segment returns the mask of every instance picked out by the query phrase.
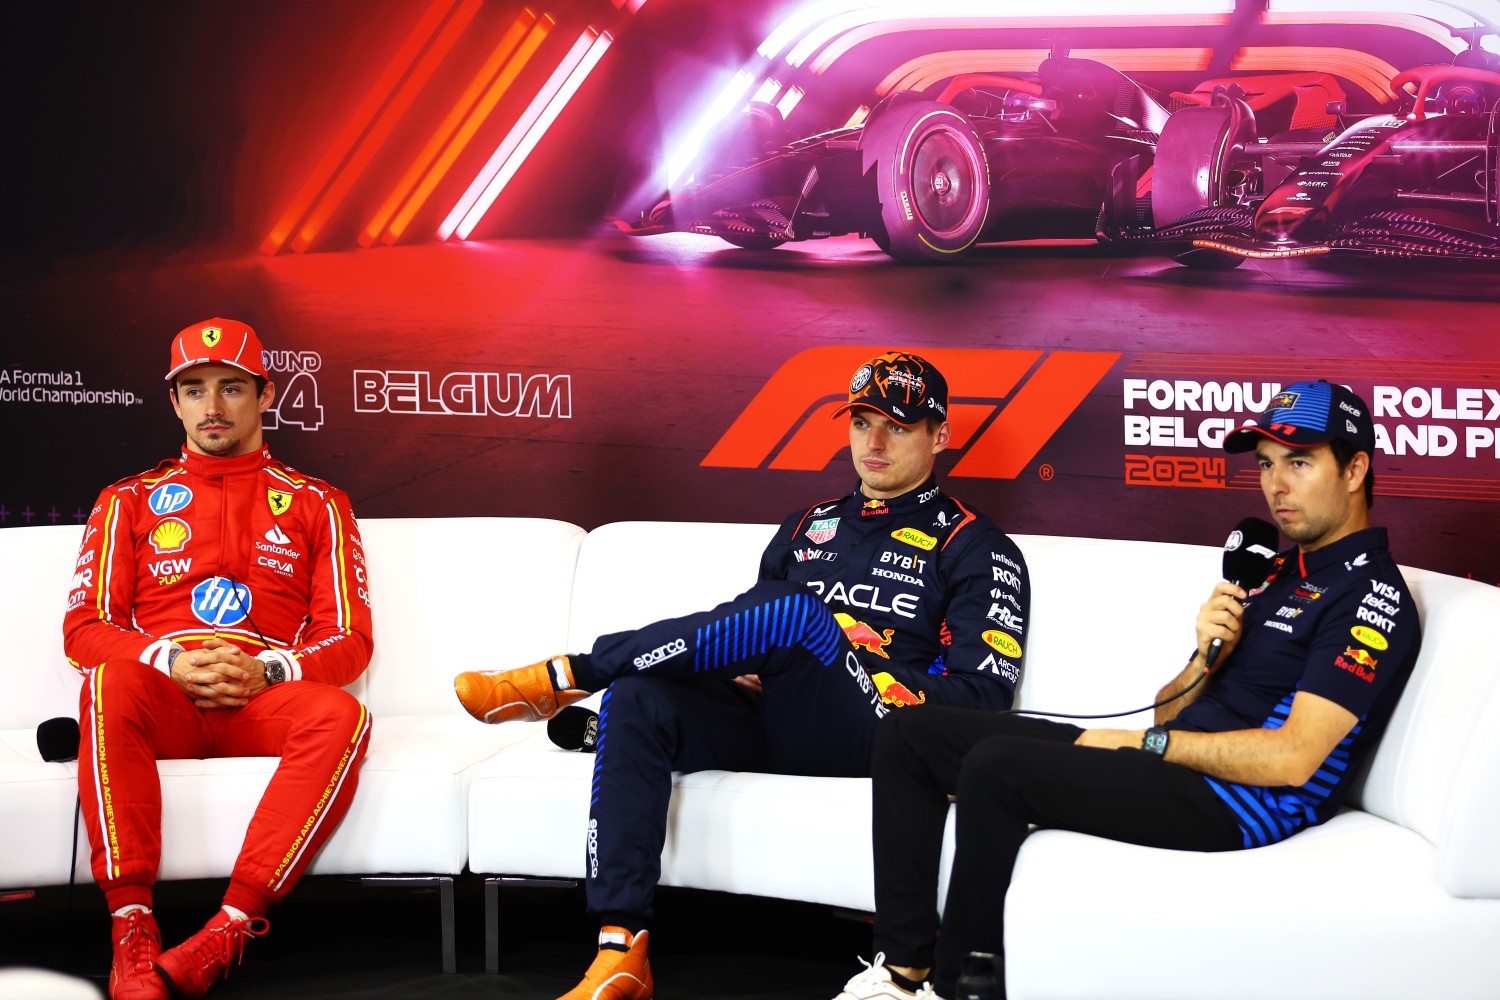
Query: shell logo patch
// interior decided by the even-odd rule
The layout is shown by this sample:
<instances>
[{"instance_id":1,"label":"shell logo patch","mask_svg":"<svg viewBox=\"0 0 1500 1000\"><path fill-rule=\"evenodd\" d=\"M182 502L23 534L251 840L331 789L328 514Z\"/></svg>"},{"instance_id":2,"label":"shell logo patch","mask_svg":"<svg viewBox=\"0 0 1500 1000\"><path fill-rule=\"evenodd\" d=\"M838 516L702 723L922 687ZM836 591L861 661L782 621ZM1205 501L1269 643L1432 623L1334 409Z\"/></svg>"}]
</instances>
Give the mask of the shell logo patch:
<instances>
[{"instance_id":1,"label":"shell logo patch","mask_svg":"<svg viewBox=\"0 0 1500 1000\"><path fill-rule=\"evenodd\" d=\"M1389 645L1388 641L1384 635L1374 629L1367 626L1359 625L1351 628L1351 634L1356 640L1373 649L1380 651L1388 649Z\"/></svg>"},{"instance_id":2,"label":"shell logo patch","mask_svg":"<svg viewBox=\"0 0 1500 1000\"><path fill-rule=\"evenodd\" d=\"M221 328L215 327L205 327L200 331L200 335L203 342L207 347L212 348L222 339L222 332Z\"/></svg>"},{"instance_id":3,"label":"shell logo patch","mask_svg":"<svg viewBox=\"0 0 1500 1000\"><path fill-rule=\"evenodd\" d=\"M997 630L988 630L982 633L983 640L1003 655L1010 658L1021 658L1023 651L1021 645L1014 637L1005 632Z\"/></svg>"},{"instance_id":4,"label":"shell logo patch","mask_svg":"<svg viewBox=\"0 0 1500 1000\"><path fill-rule=\"evenodd\" d=\"M183 520L176 518L167 518L157 524L150 534L149 541L158 554L166 554L182 551L191 537L191 527Z\"/></svg>"},{"instance_id":5,"label":"shell logo patch","mask_svg":"<svg viewBox=\"0 0 1500 1000\"><path fill-rule=\"evenodd\" d=\"M293 494L268 488L267 497L269 508L274 516L279 516L289 509L293 499Z\"/></svg>"}]
</instances>

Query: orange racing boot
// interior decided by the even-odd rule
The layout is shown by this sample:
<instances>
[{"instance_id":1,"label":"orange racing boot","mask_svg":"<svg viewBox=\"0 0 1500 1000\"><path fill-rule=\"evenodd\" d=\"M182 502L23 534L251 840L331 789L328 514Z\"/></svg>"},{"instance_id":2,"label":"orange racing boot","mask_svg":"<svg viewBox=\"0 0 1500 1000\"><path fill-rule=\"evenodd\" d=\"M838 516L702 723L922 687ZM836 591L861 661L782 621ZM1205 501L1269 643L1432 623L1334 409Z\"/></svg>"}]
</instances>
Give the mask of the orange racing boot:
<instances>
[{"instance_id":1,"label":"orange racing boot","mask_svg":"<svg viewBox=\"0 0 1500 1000\"><path fill-rule=\"evenodd\" d=\"M535 664L509 670L461 672L454 680L455 692L466 711L477 720L492 724L510 721L536 721L550 719L561 709L588 696L589 692L575 688L568 656L556 656Z\"/></svg>"}]
</instances>

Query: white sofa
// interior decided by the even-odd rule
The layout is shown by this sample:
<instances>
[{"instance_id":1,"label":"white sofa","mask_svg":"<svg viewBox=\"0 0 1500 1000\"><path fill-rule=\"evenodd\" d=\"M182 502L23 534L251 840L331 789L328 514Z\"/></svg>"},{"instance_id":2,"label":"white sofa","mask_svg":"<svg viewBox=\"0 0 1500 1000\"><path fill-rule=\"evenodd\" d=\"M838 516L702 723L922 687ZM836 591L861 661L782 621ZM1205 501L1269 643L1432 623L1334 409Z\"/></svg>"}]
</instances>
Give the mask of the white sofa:
<instances>
[{"instance_id":1,"label":"white sofa","mask_svg":"<svg viewBox=\"0 0 1500 1000\"><path fill-rule=\"evenodd\" d=\"M1496 997L1500 988L1500 852L1491 849L1500 823L1500 651L1485 639L1500 615L1500 589L1413 568L1407 572L1427 634L1416 674L1350 808L1326 825L1260 851L1207 855L1144 849L1058 831L1040 831L1025 844L1007 903L1008 986L1013 999L1072 997ZM596 636L733 596L750 582L771 526L652 522L610 523L587 533L560 522L515 519L369 520L362 522L375 590L377 660L355 689L376 714L372 744L351 814L312 866L315 874L450 877L463 871L533 880L580 879L591 757L552 749L540 725L480 726L459 711L450 689L453 672L474 665L518 665L557 651L586 649ZM1068 712L1104 712L1142 706L1192 646L1192 616L1220 570L1217 547L1019 535L1035 588L1022 705ZM873 908L867 781L713 772L678 776L663 866L665 884L810 901L859 911ZM67 881L74 766L40 762L32 733L40 718L76 714L76 678L61 660L59 621L79 529L47 527L0 530L4 566L26 568L0 578L0 619L10 656L0 710L0 889ZM233 851L203 852L205 823L241 829L275 760L164 762L165 878L227 875ZM452 961L450 896L446 958ZM1141 714L1110 725L1140 725Z\"/></svg>"}]
</instances>

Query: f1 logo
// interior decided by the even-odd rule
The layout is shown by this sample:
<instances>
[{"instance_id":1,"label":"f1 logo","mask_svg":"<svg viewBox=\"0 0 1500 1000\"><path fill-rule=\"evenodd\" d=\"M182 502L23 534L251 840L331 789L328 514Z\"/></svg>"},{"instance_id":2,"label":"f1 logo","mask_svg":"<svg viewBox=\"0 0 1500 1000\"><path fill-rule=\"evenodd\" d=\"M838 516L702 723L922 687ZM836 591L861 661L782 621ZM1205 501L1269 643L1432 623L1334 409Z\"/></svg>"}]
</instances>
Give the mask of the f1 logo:
<instances>
[{"instance_id":1,"label":"f1 logo","mask_svg":"<svg viewBox=\"0 0 1500 1000\"><path fill-rule=\"evenodd\" d=\"M1034 459L1038 452L1119 359L1120 353L956 348L900 348L921 354L946 375L950 390L951 449L967 449L951 471L954 476L1013 479ZM758 468L770 458L769 469L822 470L848 442L845 426L829 419L847 395L829 393L830 384L889 347L882 346L815 347L793 356L779 368L700 463L706 467Z\"/></svg>"}]
</instances>

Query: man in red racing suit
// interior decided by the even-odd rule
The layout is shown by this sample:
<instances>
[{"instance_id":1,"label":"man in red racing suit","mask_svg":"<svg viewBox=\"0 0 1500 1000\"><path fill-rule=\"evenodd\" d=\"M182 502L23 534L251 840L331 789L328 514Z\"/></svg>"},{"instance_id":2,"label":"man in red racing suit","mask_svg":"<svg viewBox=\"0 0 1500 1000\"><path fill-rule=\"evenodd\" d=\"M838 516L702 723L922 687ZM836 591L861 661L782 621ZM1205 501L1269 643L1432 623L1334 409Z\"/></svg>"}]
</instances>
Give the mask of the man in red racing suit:
<instances>
[{"instance_id":1,"label":"man in red racing suit","mask_svg":"<svg viewBox=\"0 0 1500 1000\"><path fill-rule=\"evenodd\" d=\"M371 728L367 710L342 688L365 670L373 649L367 573L359 535L346 494L274 460L262 439L261 416L274 397L254 331L241 322L214 318L181 331L173 344L169 391L188 438L180 457L106 488L90 514L68 599L64 628L66 654L82 674L79 786L92 851L91 868L113 914L112 997L145 998L203 994L237 959L247 939L268 929L263 913L290 890L349 807ZM159 759L279 754L282 760L253 815L220 909L201 932L163 954L151 907L161 848Z\"/></svg>"}]
</instances>

